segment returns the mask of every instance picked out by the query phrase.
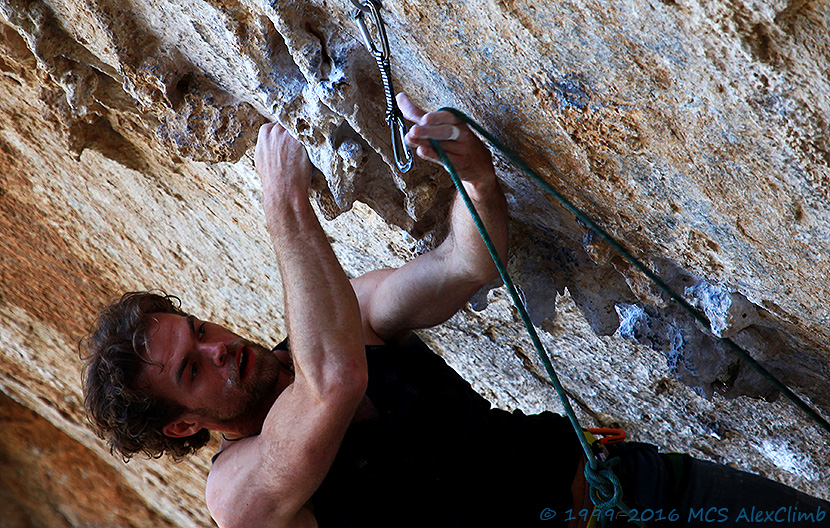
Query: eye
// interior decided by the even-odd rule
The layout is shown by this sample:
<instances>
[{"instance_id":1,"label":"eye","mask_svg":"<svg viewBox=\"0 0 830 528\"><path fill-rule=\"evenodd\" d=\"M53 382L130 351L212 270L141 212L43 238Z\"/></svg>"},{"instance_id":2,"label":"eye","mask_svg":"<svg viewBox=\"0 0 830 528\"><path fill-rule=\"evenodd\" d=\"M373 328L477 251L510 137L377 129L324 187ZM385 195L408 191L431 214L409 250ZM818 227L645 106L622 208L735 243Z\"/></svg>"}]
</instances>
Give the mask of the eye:
<instances>
[{"instance_id":1,"label":"eye","mask_svg":"<svg viewBox=\"0 0 830 528\"><path fill-rule=\"evenodd\" d=\"M199 338L203 337L206 331L206 325L205 323L201 323L198 328L197 333L197 335Z\"/></svg>"}]
</instances>

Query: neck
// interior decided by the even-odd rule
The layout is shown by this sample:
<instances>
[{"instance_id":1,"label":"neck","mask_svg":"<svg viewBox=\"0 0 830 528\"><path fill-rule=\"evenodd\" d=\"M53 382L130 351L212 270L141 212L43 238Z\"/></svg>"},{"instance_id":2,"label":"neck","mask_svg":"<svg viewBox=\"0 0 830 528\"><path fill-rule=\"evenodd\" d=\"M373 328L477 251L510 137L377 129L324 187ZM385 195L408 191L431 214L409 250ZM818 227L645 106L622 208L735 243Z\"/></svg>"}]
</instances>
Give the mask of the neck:
<instances>
[{"instance_id":1,"label":"neck","mask_svg":"<svg viewBox=\"0 0 830 528\"><path fill-rule=\"evenodd\" d=\"M280 363L280 373L273 393L261 401L257 409L239 418L216 425L210 429L221 433L225 440L233 441L260 434L264 423L278 398L294 381L294 370L289 357L283 358L278 356Z\"/></svg>"}]
</instances>

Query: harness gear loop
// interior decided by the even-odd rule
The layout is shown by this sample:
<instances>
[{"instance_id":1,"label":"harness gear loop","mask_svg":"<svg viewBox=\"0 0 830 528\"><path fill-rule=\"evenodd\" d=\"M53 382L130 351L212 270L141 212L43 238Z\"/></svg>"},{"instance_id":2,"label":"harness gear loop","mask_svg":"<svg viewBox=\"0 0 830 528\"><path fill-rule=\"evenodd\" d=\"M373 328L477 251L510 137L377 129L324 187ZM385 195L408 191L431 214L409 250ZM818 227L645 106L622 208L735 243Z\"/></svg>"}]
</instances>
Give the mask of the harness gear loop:
<instances>
[{"instance_id":1,"label":"harness gear loop","mask_svg":"<svg viewBox=\"0 0 830 528\"><path fill-rule=\"evenodd\" d=\"M390 128L393 153L397 167L402 172L406 172L411 168L414 157L405 140L407 129L403 121L403 117L395 99L391 73L390 58L391 54L388 39L380 12L380 4L375 0L350 0L357 8L353 16L356 18L367 49L375 59L379 68L384 89L387 108L385 119ZM378 34L380 46L376 46L365 20L367 14L370 14Z\"/></svg>"}]
</instances>

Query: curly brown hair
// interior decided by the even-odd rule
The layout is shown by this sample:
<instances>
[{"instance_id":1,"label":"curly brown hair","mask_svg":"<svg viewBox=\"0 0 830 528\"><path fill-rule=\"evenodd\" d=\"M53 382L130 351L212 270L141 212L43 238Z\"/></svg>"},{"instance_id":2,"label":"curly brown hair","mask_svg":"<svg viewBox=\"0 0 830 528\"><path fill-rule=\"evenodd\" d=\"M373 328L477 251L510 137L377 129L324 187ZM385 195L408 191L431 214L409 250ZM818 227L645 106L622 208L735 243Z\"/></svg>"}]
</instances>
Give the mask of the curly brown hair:
<instances>
[{"instance_id":1,"label":"curly brown hair","mask_svg":"<svg viewBox=\"0 0 830 528\"><path fill-rule=\"evenodd\" d=\"M90 335L81 342L81 349L85 348L89 352L81 357L85 361L83 377L84 404L89 420L98 435L109 443L111 452L118 452L126 462L135 454L141 452L152 458L158 458L166 454L177 460L195 452L206 444L210 438L209 430L203 429L191 436L180 438L167 437L161 429L186 411L181 405L157 397L137 385L137 377L143 365L153 363L145 355L145 332L155 312L188 315L180 309L180 299L162 292L129 292L102 310Z\"/></svg>"}]
</instances>

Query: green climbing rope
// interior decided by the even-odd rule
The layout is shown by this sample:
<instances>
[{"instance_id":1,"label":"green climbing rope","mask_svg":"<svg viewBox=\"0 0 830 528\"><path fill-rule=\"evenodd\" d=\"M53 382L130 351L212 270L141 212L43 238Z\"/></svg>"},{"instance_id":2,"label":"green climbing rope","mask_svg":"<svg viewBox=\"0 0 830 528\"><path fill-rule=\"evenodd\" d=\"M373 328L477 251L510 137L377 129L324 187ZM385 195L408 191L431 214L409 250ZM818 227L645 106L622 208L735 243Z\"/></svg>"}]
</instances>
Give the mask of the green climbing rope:
<instances>
[{"instance_id":1,"label":"green climbing rope","mask_svg":"<svg viewBox=\"0 0 830 528\"><path fill-rule=\"evenodd\" d=\"M475 207L465 189L454 167L441 146L437 141L431 140L432 146L441 158L472 216L473 220L481 235L487 248L516 307L547 372L563 404L566 414L574 429L588 461L585 467L585 476L589 486L589 495L596 508L601 511L617 507L632 519L631 511L622 500L622 490L619 481L608 466L595 456L583 433L580 425L563 387L560 382L553 368L548 355L536 331L513 283ZM634 520L638 525L644 528L644 523Z\"/></svg>"},{"instance_id":2,"label":"green climbing rope","mask_svg":"<svg viewBox=\"0 0 830 528\"><path fill-rule=\"evenodd\" d=\"M558 395L588 460L585 470L586 480L589 484L591 500L600 512L616 507L631 518L629 509L622 500L622 490L619 482L607 464L597 459L583 434L582 429L566 394L554 370L550 360L520 297L475 207L465 189L452 163L438 141L431 140L432 146L444 164L469 211L530 336L531 340ZM455 115L471 127L558 201L654 283L667 295L679 304L707 329L711 326L708 318L673 290L630 252L603 230L597 223L576 207L525 163L467 115L453 108L446 107L441 109ZM729 338L718 337L724 344L757 371L777 389L826 430L830 433L829 423ZM636 522L640 527L645 525L641 522Z\"/></svg>"},{"instance_id":3,"label":"green climbing rope","mask_svg":"<svg viewBox=\"0 0 830 528\"><path fill-rule=\"evenodd\" d=\"M439 110L452 113L471 127L558 201L588 227L655 284L669 297L676 302L697 321L706 328L712 327L709 319L681 296L675 292L661 279L630 252L607 233L586 214L576 207L552 186L542 178L522 160L508 149L492 135L464 113L454 108L444 107ZM742 348L729 338L716 336L723 343L773 385L782 394L790 400L826 431L830 434L830 423L761 365ZM440 156L460 193L465 196L454 168L438 142L432 141L433 145ZM479 229L503 278L507 272L502 273L502 265L488 242L489 237L482 224ZM473 215L474 207L468 197L464 200ZM533 326L526 321L526 326ZM519 299L514 298L514 303ZM536 332L531 332L532 337ZM474 217L479 216L475 212Z\"/></svg>"}]
</instances>

